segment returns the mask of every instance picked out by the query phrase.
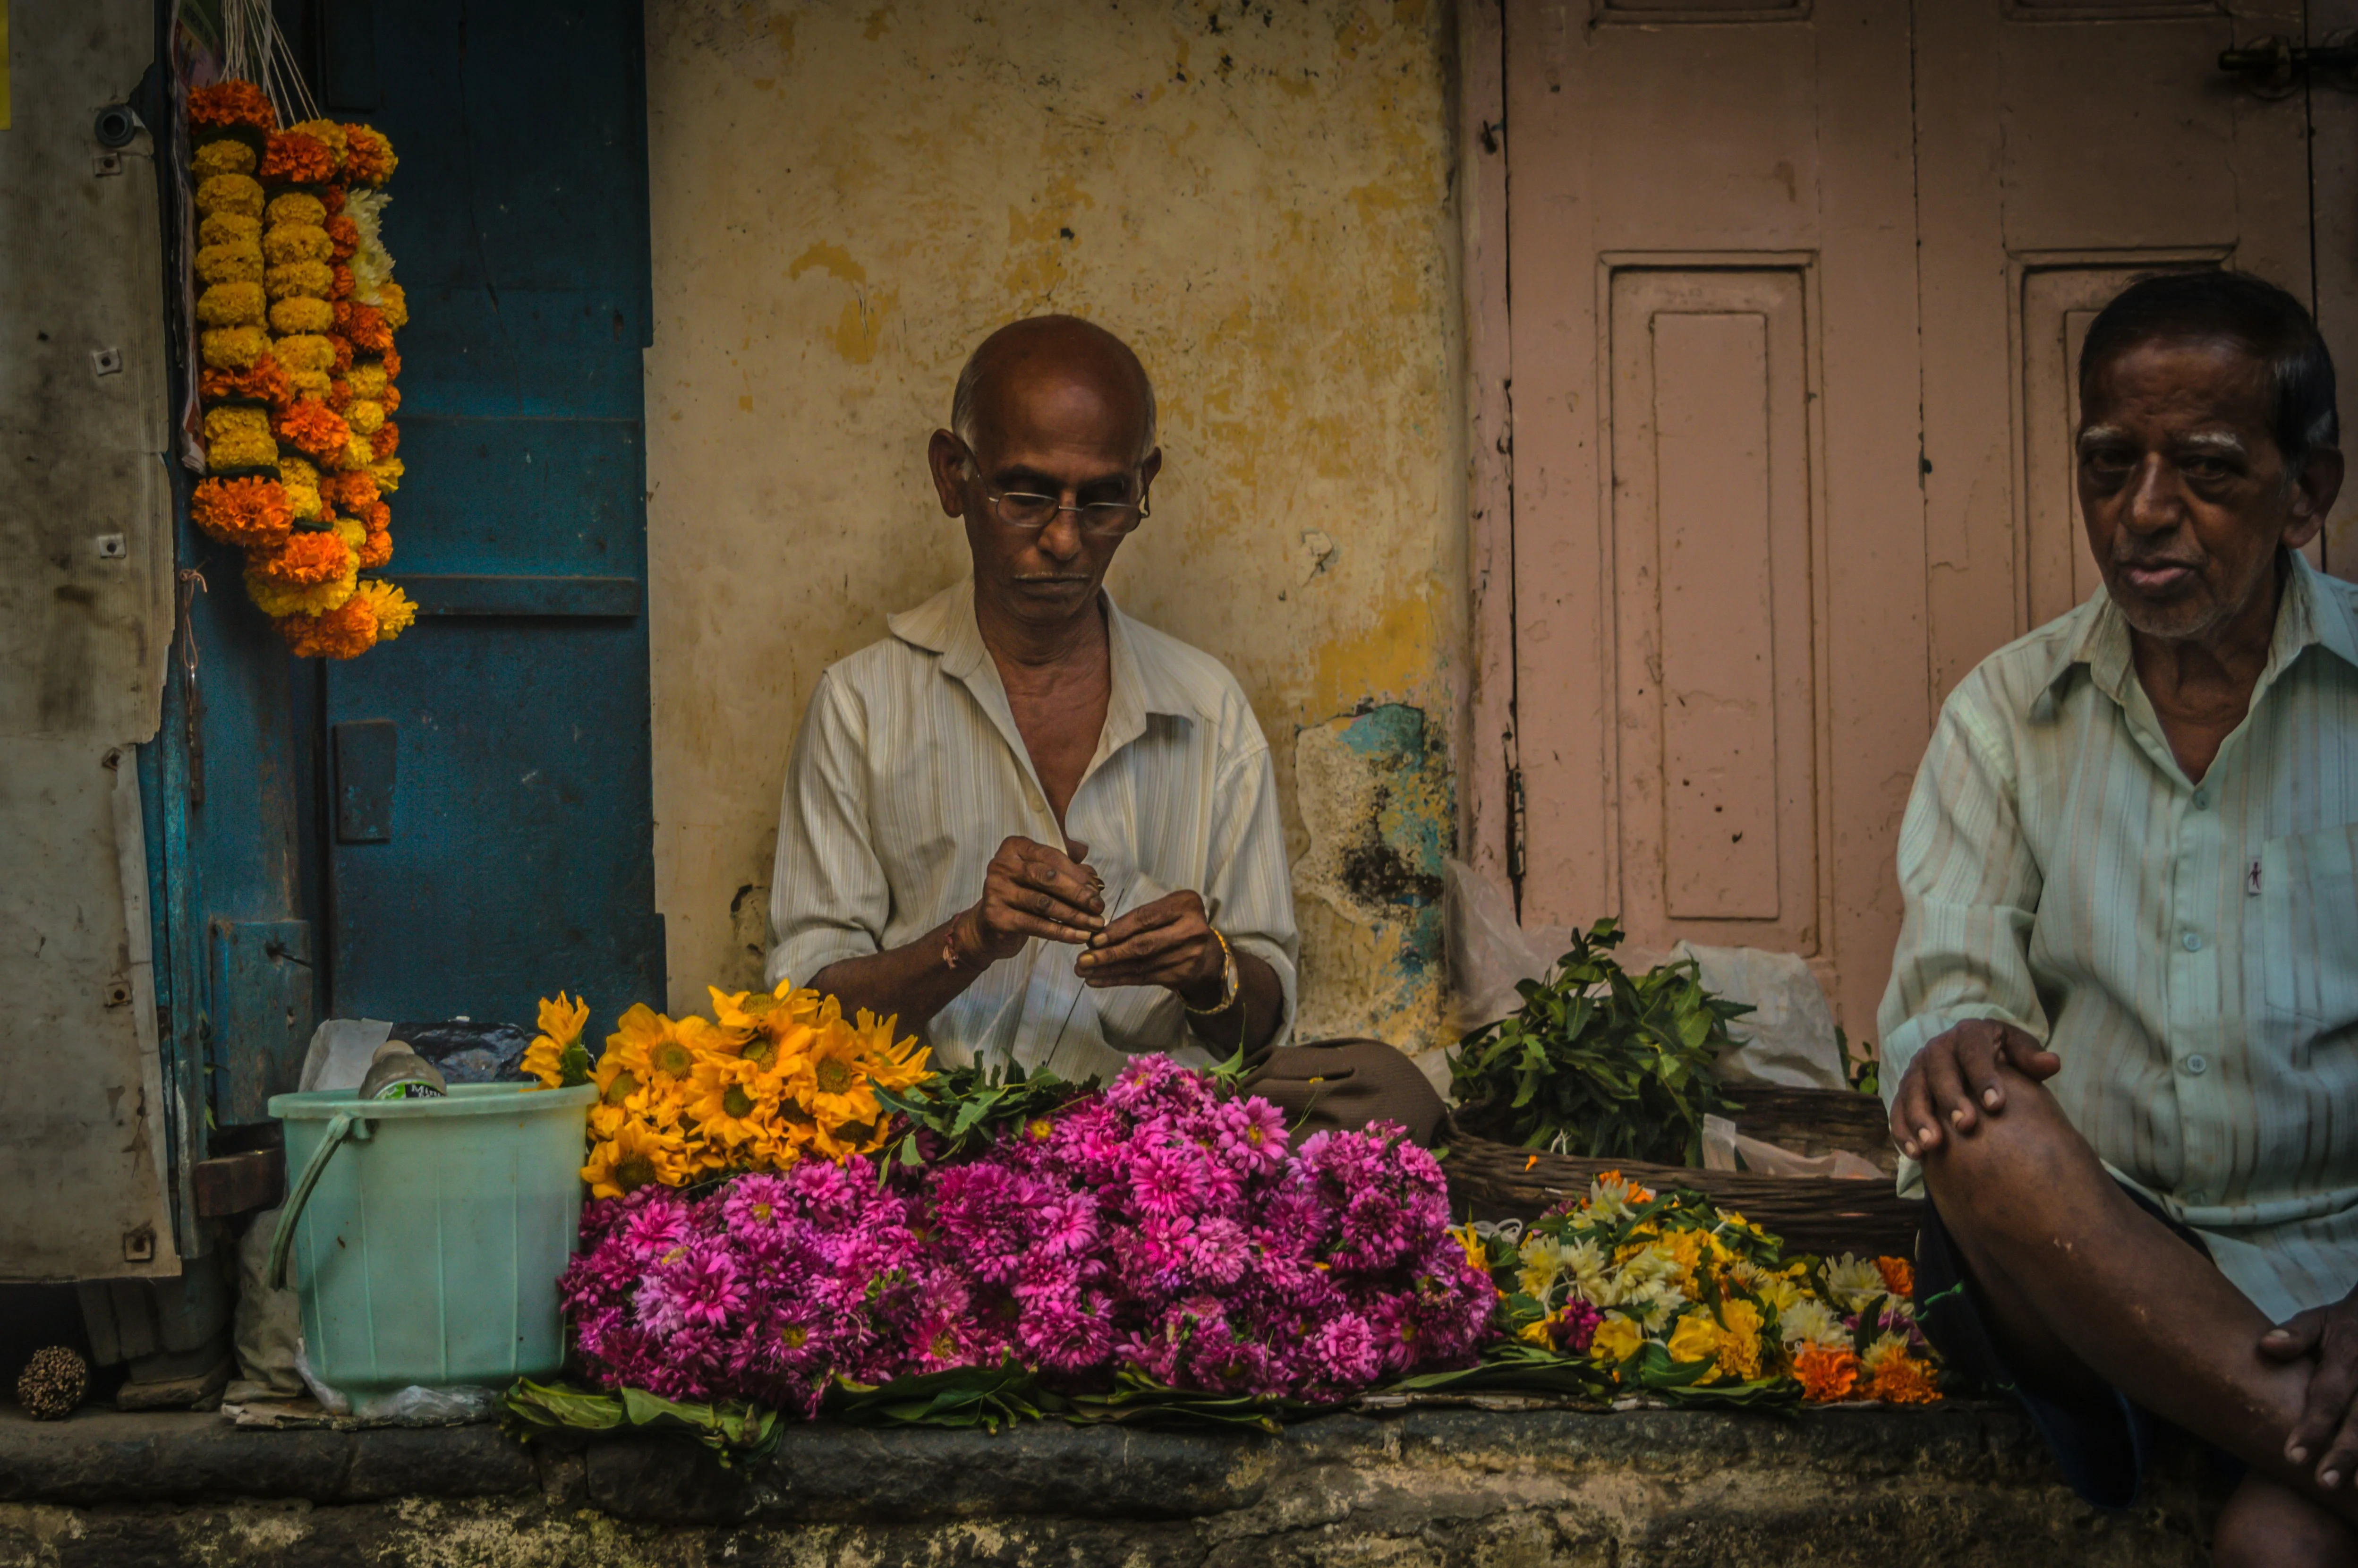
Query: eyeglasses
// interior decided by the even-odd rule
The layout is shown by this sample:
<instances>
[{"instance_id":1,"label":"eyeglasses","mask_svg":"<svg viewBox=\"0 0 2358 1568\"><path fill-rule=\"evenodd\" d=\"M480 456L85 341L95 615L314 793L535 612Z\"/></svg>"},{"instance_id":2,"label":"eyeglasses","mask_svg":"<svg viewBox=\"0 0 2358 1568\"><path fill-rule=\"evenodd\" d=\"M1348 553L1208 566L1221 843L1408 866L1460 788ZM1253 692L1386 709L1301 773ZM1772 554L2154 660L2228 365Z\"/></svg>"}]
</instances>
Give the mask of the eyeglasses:
<instances>
[{"instance_id":1,"label":"eyeglasses","mask_svg":"<svg viewBox=\"0 0 2358 1568\"><path fill-rule=\"evenodd\" d=\"M1063 503L1058 496L1020 491L994 492L986 488L983 492L1000 524L1023 532L1038 532L1065 510L1076 513L1082 532L1099 537L1117 537L1126 535L1152 514L1145 493L1135 502L1098 502L1082 504ZM965 460L979 481L982 472L979 461L968 448Z\"/></svg>"}]
</instances>

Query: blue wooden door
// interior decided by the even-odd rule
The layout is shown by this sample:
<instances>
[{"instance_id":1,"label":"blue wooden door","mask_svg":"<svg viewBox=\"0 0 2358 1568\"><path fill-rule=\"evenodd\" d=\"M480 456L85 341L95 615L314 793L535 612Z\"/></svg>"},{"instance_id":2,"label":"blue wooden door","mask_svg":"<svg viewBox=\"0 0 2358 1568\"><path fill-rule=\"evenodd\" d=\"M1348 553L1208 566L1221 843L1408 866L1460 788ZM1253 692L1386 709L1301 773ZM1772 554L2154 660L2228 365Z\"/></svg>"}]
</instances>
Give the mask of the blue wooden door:
<instances>
[{"instance_id":1,"label":"blue wooden door","mask_svg":"<svg viewBox=\"0 0 2358 1568\"><path fill-rule=\"evenodd\" d=\"M397 642L326 669L321 692L329 986L334 1013L389 1019L532 1020L535 999L565 987L589 997L600 1015L664 995L663 932L654 906L641 352L650 330L643 24L638 0L408 0L398 5L328 2L321 17L320 75L328 102L361 104L400 156L383 229L411 308L399 340L403 484L392 497L395 556L385 573L421 605L419 622Z\"/></svg>"}]
</instances>

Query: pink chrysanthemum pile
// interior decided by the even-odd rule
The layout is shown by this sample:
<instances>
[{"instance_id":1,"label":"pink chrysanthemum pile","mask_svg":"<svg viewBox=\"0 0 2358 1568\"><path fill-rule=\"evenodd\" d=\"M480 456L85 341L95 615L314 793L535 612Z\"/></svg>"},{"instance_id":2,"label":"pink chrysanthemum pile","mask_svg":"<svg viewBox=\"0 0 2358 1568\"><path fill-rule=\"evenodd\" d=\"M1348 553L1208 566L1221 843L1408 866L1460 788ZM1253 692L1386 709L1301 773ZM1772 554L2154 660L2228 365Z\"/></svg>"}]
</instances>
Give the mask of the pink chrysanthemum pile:
<instances>
[{"instance_id":1,"label":"pink chrysanthemum pile","mask_svg":"<svg viewBox=\"0 0 2358 1568\"><path fill-rule=\"evenodd\" d=\"M810 1413L836 1374L867 1384L954 1368L1022 1366L1066 1389L1103 1388L1123 1369L1187 1390L1317 1400L1340 1398L1397 1375L1471 1362L1499 1299L1487 1273L1447 1231L1446 1186L1437 1163L1394 1128L1315 1134L1293 1148L1278 1109L1260 1098L1218 1099L1207 1077L1150 1056L1133 1063L1112 1086L1011 1129L979 1159L880 1178L865 1158L838 1166L809 1159L777 1175L747 1175L700 1199L653 1185L584 1211L583 1250L563 1281L587 1369L604 1385L639 1387L673 1399L741 1399Z\"/></svg>"}]
</instances>

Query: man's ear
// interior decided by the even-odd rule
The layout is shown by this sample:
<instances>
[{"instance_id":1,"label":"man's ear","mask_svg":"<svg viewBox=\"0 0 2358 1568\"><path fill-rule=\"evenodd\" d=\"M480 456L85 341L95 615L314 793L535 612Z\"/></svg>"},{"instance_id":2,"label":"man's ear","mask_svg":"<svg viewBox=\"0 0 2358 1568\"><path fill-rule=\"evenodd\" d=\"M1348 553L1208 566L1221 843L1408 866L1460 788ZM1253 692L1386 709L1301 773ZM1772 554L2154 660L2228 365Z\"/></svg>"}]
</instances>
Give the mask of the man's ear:
<instances>
[{"instance_id":1,"label":"man's ear","mask_svg":"<svg viewBox=\"0 0 2358 1568\"><path fill-rule=\"evenodd\" d=\"M967 509L965 485L967 477L965 450L962 443L947 429L936 429L930 438L928 449L929 467L942 509L946 515L963 518Z\"/></svg>"},{"instance_id":2,"label":"man's ear","mask_svg":"<svg viewBox=\"0 0 2358 1568\"><path fill-rule=\"evenodd\" d=\"M2346 472L2343 454L2337 447L2311 447L2296 479L2290 516L2283 532L2283 541L2289 548L2299 549L2316 536L2339 494Z\"/></svg>"},{"instance_id":3,"label":"man's ear","mask_svg":"<svg viewBox=\"0 0 2358 1568\"><path fill-rule=\"evenodd\" d=\"M1163 461L1163 453L1158 446L1146 456L1140 468L1141 481L1141 502L1144 504L1152 485L1159 473Z\"/></svg>"}]
</instances>

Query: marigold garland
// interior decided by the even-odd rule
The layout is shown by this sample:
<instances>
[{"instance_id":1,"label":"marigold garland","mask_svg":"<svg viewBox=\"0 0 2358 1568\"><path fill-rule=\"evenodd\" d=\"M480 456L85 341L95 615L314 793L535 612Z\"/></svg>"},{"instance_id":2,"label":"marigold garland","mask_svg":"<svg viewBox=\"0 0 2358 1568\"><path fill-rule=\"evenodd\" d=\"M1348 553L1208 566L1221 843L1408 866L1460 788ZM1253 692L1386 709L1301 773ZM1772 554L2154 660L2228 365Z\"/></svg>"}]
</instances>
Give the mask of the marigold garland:
<instances>
[{"instance_id":1,"label":"marigold garland","mask_svg":"<svg viewBox=\"0 0 2358 1568\"><path fill-rule=\"evenodd\" d=\"M193 90L189 106L199 246L191 263L199 291L201 426L211 469L192 500L192 519L208 535L245 548L247 592L299 656L352 657L410 625L416 608L391 584L360 581L358 571L384 567L392 557L388 494L403 473L389 415L398 404L392 336L408 316L375 227L395 158L388 140L369 127L316 119L283 126L267 95L254 83L229 81ZM342 416L357 405L357 427ZM362 188L352 201L345 182Z\"/></svg>"}]
</instances>

